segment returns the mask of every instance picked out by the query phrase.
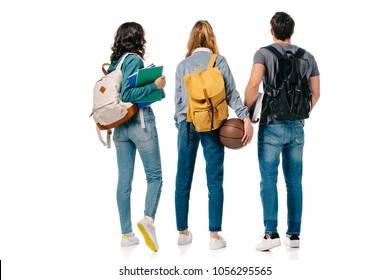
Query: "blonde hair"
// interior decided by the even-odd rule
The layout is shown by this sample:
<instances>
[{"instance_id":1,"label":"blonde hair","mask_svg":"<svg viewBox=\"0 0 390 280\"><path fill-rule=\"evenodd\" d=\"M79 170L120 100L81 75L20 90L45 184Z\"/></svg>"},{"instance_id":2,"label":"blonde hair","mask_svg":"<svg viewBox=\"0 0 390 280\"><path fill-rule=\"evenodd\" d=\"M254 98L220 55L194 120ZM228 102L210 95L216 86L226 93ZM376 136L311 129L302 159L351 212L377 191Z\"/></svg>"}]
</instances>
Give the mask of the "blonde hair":
<instances>
[{"instance_id":1,"label":"blonde hair","mask_svg":"<svg viewBox=\"0 0 390 280\"><path fill-rule=\"evenodd\" d=\"M203 47L209 48L213 53L217 54L219 53L217 45L216 38L211 25L205 20L200 20L198 21L197 21L192 29L187 45L187 50L186 58L189 57L196 48Z\"/></svg>"}]
</instances>

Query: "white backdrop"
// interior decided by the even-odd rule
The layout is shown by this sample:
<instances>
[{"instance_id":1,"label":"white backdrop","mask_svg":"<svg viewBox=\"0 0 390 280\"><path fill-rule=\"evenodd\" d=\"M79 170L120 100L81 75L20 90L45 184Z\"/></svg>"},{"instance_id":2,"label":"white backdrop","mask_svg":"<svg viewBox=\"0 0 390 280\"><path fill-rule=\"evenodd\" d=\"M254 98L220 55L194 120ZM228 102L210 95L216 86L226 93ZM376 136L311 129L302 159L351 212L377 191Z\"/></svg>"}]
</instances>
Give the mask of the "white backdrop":
<instances>
[{"instance_id":1,"label":"white backdrop","mask_svg":"<svg viewBox=\"0 0 390 280\"><path fill-rule=\"evenodd\" d=\"M388 45L387 14L382 1L320 2L302 0L292 1L151 1L37 1L2 2L0 15L1 107L0 114L3 126L0 136L1 161L0 190L0 246L1 272L4 279L135 279L144 277L119 276L119 270L125 266L129 268L202 268L206 275L191 278L212 279L212 267L254 266L272 267L273 273L268 279L300 279L307 276L317 279L364 277L383 279L389 276L384 258L389 252L387 237L389 230L386 174L389 168L388 121ZM228 247L216 252L208 250L207 191L205 183L204 160L200 149L191 197L190 228L194 235L193 245L178 248L175 222L174 197L176 162L176 129L173 122L174 104L174 77L176 65L184 58L188 36L193 24L200 19L207 19L213 26L221 53L228 61L242 97L251 70L253 55L257 49L272 42L269 21L276 11L285 11L295 19L296 29L291 41L311 52L316 58L321 74L321 98L305 127L306 139L304 157L304 207L301 248L295 251L281 246L270 252L257 252L254 248L263 231L257 159L256 140L241 150L226 150L225 173L225 203L222 235L228 240ZM115 199L116 169L115 149L105 149L98 140L90 114L94 82L101 77L101 63L109 61L110 49L117 26L127 21L138 21L146 31L148 57L145 64L163 65L167 80L166 99L153 105L156 116L162 154L164 185L156 220L160 252L152 253L143 242L137 247L120 249L120 228ZM138 157L132 195L133 226L142 217L146 183L141 162ZM279 232L283 235L286 228L285 188L282 175L279 180L280 210ZM187 279L182 275L165 279ZM254 277L236 276L246 280Z\"/></svg>"}]
</instances>

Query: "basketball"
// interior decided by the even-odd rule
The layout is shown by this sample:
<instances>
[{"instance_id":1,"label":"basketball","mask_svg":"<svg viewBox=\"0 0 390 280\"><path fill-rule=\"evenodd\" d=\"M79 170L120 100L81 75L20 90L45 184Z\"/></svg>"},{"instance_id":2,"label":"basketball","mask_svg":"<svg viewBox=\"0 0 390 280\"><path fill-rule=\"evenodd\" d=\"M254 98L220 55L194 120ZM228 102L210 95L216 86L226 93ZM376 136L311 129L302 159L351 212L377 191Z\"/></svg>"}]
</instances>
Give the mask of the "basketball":
<instances>
[{"instance_id":1,"label":"basketball","mask_svg":"<svg viewBox=\"0 0 390 280\"><path fill-rule=\"evenodd\" d=\"M244 134L244 122L241 120L237 118L232 118L227 120L222 124L222 125L219 130L219 136L220 140L225 147L232 149L239 149L243 147L241 140Z\"/></svg>"}]
</instances>

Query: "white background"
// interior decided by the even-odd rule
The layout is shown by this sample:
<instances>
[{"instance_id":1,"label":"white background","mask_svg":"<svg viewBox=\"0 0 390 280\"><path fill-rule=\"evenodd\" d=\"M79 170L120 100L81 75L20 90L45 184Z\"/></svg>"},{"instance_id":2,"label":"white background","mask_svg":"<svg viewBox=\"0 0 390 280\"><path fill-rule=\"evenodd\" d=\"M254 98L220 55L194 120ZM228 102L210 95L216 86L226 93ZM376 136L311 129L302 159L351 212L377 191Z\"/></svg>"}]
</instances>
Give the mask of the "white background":
<instances>
[{"instance_id":1,"label":"white background","mask_svg":"<svg viewBox=\"0 0 390 280\"><path fill-rule=\"evenodd\" d=\"M63 1L2 1L0 12L1 109L0 160L0 244L1 274L6 279L145 279L133 276L119 276L119 268L165 268L201 268L210 272L205 276L188 278L213 279L212 270L213 266L272 266L273 274L264 279L303 279L354 278L388 279L390 273L386 268L389 250L389 206L386 176L389 171L388 84L388 16L383 1L233 1ZM263 232L256 145L256 139L248 146L240 150L225 150L225 203L222 235L228 240L226 249L211 252L208 248L207 192L202 151L198 155L190 207L190 230L195 234L192 245L178 248L174 208L174 196L176 165L176 129L173 122L174 104L174 74L176 65L184 58L189 32L198 19L207 19L213 26L221 53L228 61L242 97L248 80L255 51L262 46L272 43L269 21L276 11L285 11L295 19L296 27L291 42L311 52L316 58L321 74L321 98L305 127L306 139L304 157L304 209L300 250L294 250L281 246L269 252L257 252L254 248ZM90 113L94 83L101 77L101 64L109 61L110 49L117 26L127 21L138 21L146 31L148 57L144 64L164 65L164 73L167 78L166 99L153 105L156 116L162 154L164 185L155 224L161 251L154 253L146 247L134 224L142 217L146 183L141 161L137 158L132 197L132 214L135 231L141 239L141 245L125 249L120 248L120 229L115 197L117 175L115 149L105 149L98 140ZM283 237L286 228L285 188L282 175L279 179L280 211L279 231ZM235 276L239 279L257 279L253 276ZM187 279L184 275L164 279Z\"/></svg>"}]
</instances>

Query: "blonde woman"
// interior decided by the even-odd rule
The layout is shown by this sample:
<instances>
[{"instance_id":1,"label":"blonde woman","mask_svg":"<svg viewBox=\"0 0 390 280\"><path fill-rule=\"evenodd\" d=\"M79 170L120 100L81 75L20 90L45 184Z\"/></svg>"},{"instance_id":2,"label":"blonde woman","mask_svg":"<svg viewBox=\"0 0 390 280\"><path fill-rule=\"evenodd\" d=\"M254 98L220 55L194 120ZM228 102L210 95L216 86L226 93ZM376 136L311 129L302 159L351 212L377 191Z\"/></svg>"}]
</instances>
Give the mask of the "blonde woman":
<instances>
[{"instance_id":1,"label":"blonde woman","mask_svg":"<svg viewBox=\"0 0 390 280\"><path fill-rule=\"evenodd\" d=\"M219 139L218 130L206 132L197 132L191 122L187 131L187 109L188 95L185 89L183 77L187 74L195 71L195 65L200 64L205 70L213 53L219 54L216 38L211 25L206 20L199 20L193 27L188 41L186 58L178 64L176 71L175 92L175 124L178 129L178 158L176 179L175 202L177 230L179 231L178 245L184 245L192 242L192 234L188 228L189 199L197 152L201 142L206 163L206 170L208 193L208 205L210 240L209 248L213 250L226 247L226 240L219 233L222 229L222 221L224 194L223 187L224 159L224 147ZM243 146L247 144L252 140L253 130L247 107L243 105L240 95L236 88L234 79L226 60L222 55L218 55L216 63L224 79L226 91L226 99L228 104L235 112L238 118L244 121L244 135L242 139Z\"/></svg>"}]
</instances>

